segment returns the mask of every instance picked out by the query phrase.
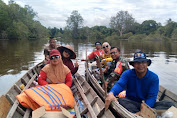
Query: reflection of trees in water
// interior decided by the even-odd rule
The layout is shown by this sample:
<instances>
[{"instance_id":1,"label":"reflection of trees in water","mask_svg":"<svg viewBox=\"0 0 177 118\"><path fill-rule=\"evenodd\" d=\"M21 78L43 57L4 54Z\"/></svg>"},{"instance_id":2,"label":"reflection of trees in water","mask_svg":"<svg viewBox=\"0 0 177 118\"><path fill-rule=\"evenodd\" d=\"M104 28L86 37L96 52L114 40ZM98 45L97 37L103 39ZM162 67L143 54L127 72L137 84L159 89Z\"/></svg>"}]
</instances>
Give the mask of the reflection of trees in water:
<instances>
[{"instance_id":1,"label":"reflection of trees in water","mask_svg":"<svg viewBox=\"0 0 177 118\"><path fill-rule=\"evenodd\" d=\"M174 55L176 58L177 52L177 42L167 41L142 41L138 40L136 41L120 40L111 40L107 42L109 42L111 46L119 47L120 48L122 52L121 53L126 57L132 57L132 56L137 50L138 49L143 51L149 55L147 56L153 57L155 56L154 53L163 52L165 53L166 57L167 58L172 55ZM70 42L71 46L73 43L74 49L77 52L75 53L80 53L78 52L78 48L82 43L85 44L87 43L87 40L81 41L83 40L75 40L73 41L65 40L61 41L65 43L65 44L69 44ZM94 44L94 41L91 42ZM100 41L103 42L105 41ZM72 44L71 43L72 41Z\"/></svg>"},{"instance_id":2,"label":"reflection of trees in water","mask_svg":"<svg viewBox=\"0 0 177 118\"><path fill-rule=\"evenodd\" d=\"M0 75L3 75L9 73L15 74L20 72L22 70L26 70L33 65L28 64L30 63L28 62L35 61L34 52L40 52L44 49L43 45L47 43L47 41L41 40L36 41L22 40L17 40L13 41L9 40L1 40L0 43L0 48L1 46L0 53L0 66ZM127 41L129 40L122 41L116 40L118 41L113 40L111 41L107 41L113 46L120 47L120 48L122 52L123 56L128 57L132 57L132 56L137 49L139 49L147 53L149 57L151 57L158 56L160 52L165 53L166 59L167 59L173 56L177 58L177 44L176 42L164 41ZM63 40L61 41L62 45L70 44L69 45L73 46L74 50L79 58L81 57L85 57L87 40L72 40L74 41L68 40ZM91 51L93 49L95 41L92 41L93 45L87 45L88 49L87 51ZM12 70L9 72L7 71ZM100 41L103 42L105 41Z\"/></svg>"},{"instance_id":3,"label":"reflection of trees in water","mask_svg":"<svg viewBox=\"0 0 177 118\"><path fill-rule=\"evenodd\" d=\"M34 52L39 52L43 49L43 45L47 42L43 40L36 41L22 40L14 40L16 41L8 40L4 40L6 41L1 41L0 46L1 46L0 55L3 55L1 56L0 57L0 65L1 65L0 69L0 73L1 75L8 74L6 73L10 70L14 70L13 71L9 73L14 74L16 74L20 72L22 70L28 70L29 66L30 67L29 63L30 61L34 61Z\"/></svg>"},{"instance_id":4,"label":"reflection of trees in water","mask_svg":"<svg viewBox=\"0 0 177 118\"><path fill-rule=\"evenodd\" d=\"M177 43L170 41L172 42L168 41L114 41L110 43L113 46L117 46L124 49L124 54L129 54L133 53L132 54L138 49L139 49L147 53L148 55L149 53L149 56L153 57L153 54L157 52L164 52L166 53L166 57L168 57L170 55L177 55Z\"/></svg>"}]
</instances>

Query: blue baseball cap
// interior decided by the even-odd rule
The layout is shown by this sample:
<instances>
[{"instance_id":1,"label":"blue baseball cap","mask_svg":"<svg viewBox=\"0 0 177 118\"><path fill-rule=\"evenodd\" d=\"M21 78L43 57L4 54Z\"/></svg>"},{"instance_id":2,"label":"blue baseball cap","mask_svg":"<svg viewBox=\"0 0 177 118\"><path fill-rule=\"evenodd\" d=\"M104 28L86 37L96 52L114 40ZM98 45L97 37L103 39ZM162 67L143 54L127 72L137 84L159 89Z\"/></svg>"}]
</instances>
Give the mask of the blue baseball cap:
<instances>
[{"instance_id":1,"label":"blue baseball cap","mask_svg":"<svg viewBox=\"0 0 177 118\"><path fill-rule=\"evenodd\" d=\"M148 66L150 66L151 62L151 60L146 58L146 54L144 52L138 51L140 52L136 52L134 55L134 60L129 62L129 64L133 66L133 63L136 62L141 62L145 61L148 62Z\"/></svg>"}]
</instances>

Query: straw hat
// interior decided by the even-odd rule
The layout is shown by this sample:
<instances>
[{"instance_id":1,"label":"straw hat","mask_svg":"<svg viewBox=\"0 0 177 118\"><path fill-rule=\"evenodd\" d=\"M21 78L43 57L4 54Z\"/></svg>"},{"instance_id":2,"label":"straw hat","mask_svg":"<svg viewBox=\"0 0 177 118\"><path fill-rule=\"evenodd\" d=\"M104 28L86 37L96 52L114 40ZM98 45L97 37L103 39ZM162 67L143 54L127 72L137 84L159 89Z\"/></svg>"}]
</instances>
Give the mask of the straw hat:
<instances>
[{"instance_id":1,"label":"straw hat","mask_svg":"<svg viewBox=\"0 0 177 118\"><path fill-rule=\"evenodd\" d=\"M70 50L72 54L70 55L70 59L75 59L76 57L76 55L73 49L70 45L65 45L67 46L61 46L57 48L60 52L62 54L64 50Z\"/></svg>"}]
</instances>

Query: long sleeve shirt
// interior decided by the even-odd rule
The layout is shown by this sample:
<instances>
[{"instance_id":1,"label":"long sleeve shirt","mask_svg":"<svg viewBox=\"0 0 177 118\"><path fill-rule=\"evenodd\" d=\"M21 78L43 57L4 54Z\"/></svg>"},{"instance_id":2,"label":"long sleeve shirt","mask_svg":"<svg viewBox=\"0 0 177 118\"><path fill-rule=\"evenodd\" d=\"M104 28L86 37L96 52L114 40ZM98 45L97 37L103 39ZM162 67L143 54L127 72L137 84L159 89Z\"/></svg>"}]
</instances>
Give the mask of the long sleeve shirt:
<instances>
[{"instance_id":1,"label":"long sleeve shirt","mask_svg":"<svg viewBox=\"0 0 177 118\"><path fill-rule=\"evenodd\" d=\"M51 82L48 82L47 79L47 74L42 70L41 70L39 75L38 80L39 85L42 85L51 84ZM70 71L66 76L65 84L70 87L71 87L72 83L72 76Z\"/></svg>"},{"instance_id":2,"label":"long sleeve shirt","mask_svg":"<svg viewBox=\"0 0 177 118\"><path fill-rule=\"evenodd\" d=\"M97 50L93 51L91 54L90 53L88 57L90 60L95 58L97 56L101 56L105 53L104 52L103 50Z\"/></svg>"},{"instance_id":3,"label":"long sleeve shirt","mask_svg":"<svg viewBox=\"0 0 177 118\"><path fill-rule=\"evenodd\" d=\"M130 69L125 71L124 71L121 76L117 83L116 83L110 91L111 92L116 96L117 95L126 88L126 98L127 98L134 101L138 102L142 102L143 99L148 106L153 107L156 101L157 96L159 88L159 79L157 75L148 69L146 75L142 78L141 79L137 77L135 70L136 69Z\"/></svg>"},{"instance_id":4,"label":"long sleeve shirt","mask_svg":"<svg viewBox=\"0 0 177 118\"><path fill-rule=\"evenodd\" d=\"M71 59L66 58L62 57L63 63L65 65L69 68L73 76L78 70L78 67L74 67L73 62L72 63Z\"/></svg>"}]
</instances>

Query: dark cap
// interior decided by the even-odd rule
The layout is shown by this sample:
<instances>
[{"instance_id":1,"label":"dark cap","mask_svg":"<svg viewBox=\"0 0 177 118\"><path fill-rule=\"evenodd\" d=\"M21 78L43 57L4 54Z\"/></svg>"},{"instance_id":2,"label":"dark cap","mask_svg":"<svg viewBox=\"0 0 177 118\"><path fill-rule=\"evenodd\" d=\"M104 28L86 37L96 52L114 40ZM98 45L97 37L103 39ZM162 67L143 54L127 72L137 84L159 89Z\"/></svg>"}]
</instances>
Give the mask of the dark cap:
<instances>
[{"instance_id":1,"label":"dark cap","mask_svg":"<svg viewBox=\"0 0 177 118\"><path fill-rule=\"evenodd\" d=\"M51 39L56 38L52 36L50 37L48 38Z\"/></svg>"},{"instance_id":2,"label":"dark cap","mask_svg":"<svg viewBox=\"0 0 177 118\"><path fill-rule=\"evenodd\" d=\"M102 45L100 41L96 41L95 43L95 47L97 45Z\"/></svg>"},{"instance_id":3,"label":"dark cap","mask_svg":"<svg viewBox=\"0 0 177 118\"><path fill-rule=\"evenodd\" d=\"M150 66L151 62L151 60L146 58L146 54L144 52L138 51L140 52L136 52L134 55L134 60L129 62L130 65L133 65L134 62L141 62L145 61L148 62L148 66Z\"/></svg>"}]
</instances>

